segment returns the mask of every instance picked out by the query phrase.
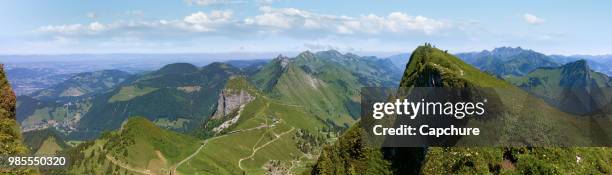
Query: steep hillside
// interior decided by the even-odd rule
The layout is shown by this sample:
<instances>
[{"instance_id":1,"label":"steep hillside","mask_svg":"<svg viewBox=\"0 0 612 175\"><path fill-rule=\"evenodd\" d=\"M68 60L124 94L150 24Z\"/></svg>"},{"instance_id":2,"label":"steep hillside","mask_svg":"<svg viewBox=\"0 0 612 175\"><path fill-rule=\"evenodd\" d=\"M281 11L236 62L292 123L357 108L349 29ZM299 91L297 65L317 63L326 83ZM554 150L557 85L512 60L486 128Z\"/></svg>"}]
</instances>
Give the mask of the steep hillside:
<instances>
[{"instance_id":1,"label":"steep hillside","mask_svg":"<svg viewBox=\"0 0 612 175\"><path fill-rule=\"evenodd\" d=\"M286 70L289 63L289 58L282 55L279 56L272 60L267 64L262 67L259 71L250 78L257 88L265 92L271 92L274 87L277 83L281 76Z\"/></svg>"},{"instance_id":2,"label":"steep hillside","mask_svg":"<svg viewBox=\"0 0 612 175\"><path fill-rule=\"evenodd\" d=\"M504 77L508 75L523 75L528 73L539 67L550 67L559 66L559 64L547 56L532 50L525 50L519 47L515 48L507 47L500 47L502 48L497 48L491 51L486 50L481 52L461 53L456 55L461 58L466 62L478 68L482 71L491 73L500 77Z\"/></svg>"},{"instance_id":3,"label":"steep hillside","mask_svg":"<svg viewBox=\"0 0 612 175\"><path fill-rule=\"evenodd\" d=\"M457 147L443 148L439 147L419 148L394 148L390 147L381 149L371 148L355 137L343 136L332 147L326 148L313 170L315 174L340 174L350 172L349 174L371 174L366 172L376 171L382 167L387 167L394 174L540 174L564 174L568 173L589 174L605 174L611 172L612 150L605 148L529 148L509 147L505 148L493 147ZM578 125L586 126L590 124L575 120L575 116L563 113L549 106L541 100L533 99L528 100L515 97L524 96L525 92L476 69L453 56L433 47L428 45L418 47L413 53L407 66L399 88L416 87L449 87L453 88L474 87L490 87L503 89L503 93L499 94L505 108L512 109L504 116L509 120L517 123L508 123L504 125L505 129L498 128L498 130L522 131L526 128L564 128L561 130L549 129L545 131L528 131L532 133L544 132L547 134L529 141L539 142L554 137L579 133ZM366 132L361 128L355 127L345 134L360 135L359 132ZM568 136L574 138L587 138L592 136L586 133ZM387 174L390 172L376 172L375 174ZM503 136L508 138L504 138L511 140L513 136Z\"/></svg>"},{"instance_id":4,"label":"steep hillside","mask_svg":"<svg viewBox=\"0 0 612 175\"><path fill-rule=\"evenodd\" d=\"M510 76L507 80L527 91L537 95L544 99L550 104L557 107L562 110L577 114L584 114L599 110L603 106L611 102L612 96L612 79L604 74L596 72L590 69L585 59L568 63L560 67L550 68L540 68L535 70L524 76Z\"/></svg>"},{"instance_id":5,"label":"steep hillside","mask_svg":"<svg viewBox=\"0 0 612 175\"><path fill-rule=\"evenodd\" d=\"M21 138L21 134L19 130L19 127L15 120L15 114L16 98L14 93L6 77L4 70L4 65L0 64L0 155L22 155L28 153L28 149L23 145ZM10 168L0 167L0 174L8 173L15 174L30 174L37 173L32 170L21 170Z\"/></svg>"},{"instance_id":6,"label":"steep hillside","mask_svg":"<svg viewBox=\"0 0 612 175\"><path fill-rule=\"evenodd\" d=\"M191 131L213 114L218 96L210 94L218 94L231 76L240 74L240 70L227 64L221 63L213 63L199 69L185 63L169 64L157 71L143 75L130 82L118 87L107 93L95 97L91 102L91 107L79 122L78 129L86 137L93 136L105 130L118 128L128 117L137 115L146 117L161 127L184 132Z\"/></svg>"},{"instance_id":7,"label":"steep hillside","mask_svg":"<svg viewBox=\"0 0 612 175\"><path fill-rule=\"evenodd\" d=\"M103 93L117 86L131 76L129 73L117 70L104 70L100 71L80 73L73 76L67 80L58 84L31 94L30 96L36 99L53 101L58 100L64 100L77 97L89 96Z\"/></svg>"},{"instance_id":8,"label":"steep hillside","mask_svg":"<svg viewBox=\"0 0 612 175\"><path fill-rule=\"evenodd\" d=\"M337 126L346 127L352 125L358 114L358 91L360 87L377 86L385 86L394 85L397 80L399 73L390 61L373 57L360 57L351 53L343 54L333 50L314 53L307 51L300 54L294 58L289 58L280 56L272 61L250 79L258 88L267 93L272 97L287 103L308 108L310 113L312 113L319 118Z\"/></svg>"}]
</instances>

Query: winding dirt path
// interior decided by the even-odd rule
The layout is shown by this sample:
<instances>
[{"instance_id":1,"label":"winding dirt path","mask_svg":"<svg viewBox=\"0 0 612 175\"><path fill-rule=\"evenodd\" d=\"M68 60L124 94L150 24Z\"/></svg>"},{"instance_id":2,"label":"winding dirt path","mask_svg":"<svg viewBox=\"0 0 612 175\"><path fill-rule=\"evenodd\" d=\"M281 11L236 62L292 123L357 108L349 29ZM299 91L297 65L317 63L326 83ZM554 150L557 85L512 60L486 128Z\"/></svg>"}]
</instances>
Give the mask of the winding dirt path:
<instances>
[{"instance_id":1,"label":"winding dirt path","mask_svg":"<svg viewBox=\"0 0 612 175\"><path fill-rule=\"evenodd\" d=\"M175 165L171 167L171 175L178 175L177 171L176 171L179 166L184 163L191 159L199 153L204 147L208 142L210 140L204 140L204 141L198 149L193 153L189 156L182 160L178 163Z\"/></svg>"},{"instance_id":2,"label":"winding dirt path","mask_svg":"<svg viewBox=\"0 0 612 175\"><path fill-rule=\"evenodd\" d=\"M245 171L241 164L241 162L247 159L249 159L253 157L259 150L276 141L284 135L289 133L293 131L295 128L296 127L292 127L291 129L282 133L278 135L274 134L277 137L267 142L259 147L256 148L254 147L253 152L249 156L242 158L238 161L239 168L243 171ZM257 145L253 145L255 146Z\"/></svg>"},{"instance_id":3,"label":"winding dirt path","mask_svg":"<svg viewBox=\"0 0 612 175\"><path fill-rule=\"evenodd\" d=\"M106 156L107 160L108 160L112 163L120 167L130 171L142 174L149 175L154 175L149 171L151 170L144 170L136 168L134 168L115 159L111 156L107 154Z\"/></svg>"},{"instance_id":4,"label":"winding dirt path","mask_svg":"<svg viewBox=\"0 0 612 175\"><path fill-rule=\"evenodd\" d=\"M202 149L206 146L209 141L214 141L212 140L218 139L231 135L246 131L248 131L265 128L270 127L269 125L264 125L266 124L247 129L236 130L223 135L211 138L203 141L203 144L193 153L189 156L182 160L178 163L175 165L171 167L171 175L178 175L178 174L177 170L179 166L188 161L194 157L201 152Z\"/></svg>"}]
</instances>

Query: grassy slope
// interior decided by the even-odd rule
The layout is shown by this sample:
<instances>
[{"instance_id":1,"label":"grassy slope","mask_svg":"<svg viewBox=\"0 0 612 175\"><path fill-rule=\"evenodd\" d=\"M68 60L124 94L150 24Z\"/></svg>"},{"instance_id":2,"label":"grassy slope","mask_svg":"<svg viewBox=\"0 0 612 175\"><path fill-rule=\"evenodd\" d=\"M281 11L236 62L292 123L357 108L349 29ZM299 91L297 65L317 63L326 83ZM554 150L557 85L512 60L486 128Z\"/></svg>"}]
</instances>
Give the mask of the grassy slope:
<instances>
[{"instance_id":1,"label":"grassy slope","mask_svg":"<svg viewBox=\"0 0 612 175\"><path fill-rule=\"evenodd\" d=\"M23 133L24 141L29 148L32 151L39 155L52 155L59 151L70 148L65 142L62 136L57 133L53 128L47 128L49 129L31 131Z\"/></svg>"},{"instance_id":2,"label":"grassy slope","mask_svg":"<svg viewBox=\"0 0 612 175\"><path fill-rule=\"evenodd\" d=\"M319 133L324 123L305 111L302 106L288 105L267 97L256 91L253 86L241 79L231 79L228 83L226 87L233 89L243 89L247 88L250 94L255 94L256 99L246 105L240 113L241 116L238 122L221 134L207 140L207 144L199 154L178 168L179 172L183 174L193 174L196 172L202 172L214 174L239 174L244 171L248 174L264 174L263 166L271 160L279 160L285 163L289 167L290 162L297 160L305 154L298 149L294 136L296 131L300 129L313 133ZM304 164L312 160L302 158L298 165L297 161L295 167L304 167ZM297 168L290 171L299 171Z\"/></svg>"},{"instance_id":3,"label":"grassy slope","mask_svg":"<svg viewBox=\"0 0 612 175\"><path fill-rule=\"evenodd\" d=\"M121 130L111 132L104 134L100 139L81 145L87 145L75 148L69 151L77 151L77 155L83 156L76 161L69 171L72 173L79 174L95 172L93 174L104 174L110 169L121 174L125 174L125 172L136 173L125 168L119 168L119 164L134 169L143 171L148 170L153 173L160 173L165 174L169 173L170 167L174 165L195 151L201 145L196 138L159 128L145 118L139 117L132 117L123 125ZM114 163L109 158L117 161ZM111 157L107 158L106 155Z\"/></svg>"},{"instance_id":4,"label":"grassy slope","mask_svg":"<svg viewBox=\"0 0 612 175\"><path fill-rule=\"evenodd\" d=\"M41 146L40 147L36 152L35 154L38 155L52 155L63 150L62 146L60 146L60 141L59 141L54 137L50 137L46 139L45 139Z\"/></svg>"}]
</instances>

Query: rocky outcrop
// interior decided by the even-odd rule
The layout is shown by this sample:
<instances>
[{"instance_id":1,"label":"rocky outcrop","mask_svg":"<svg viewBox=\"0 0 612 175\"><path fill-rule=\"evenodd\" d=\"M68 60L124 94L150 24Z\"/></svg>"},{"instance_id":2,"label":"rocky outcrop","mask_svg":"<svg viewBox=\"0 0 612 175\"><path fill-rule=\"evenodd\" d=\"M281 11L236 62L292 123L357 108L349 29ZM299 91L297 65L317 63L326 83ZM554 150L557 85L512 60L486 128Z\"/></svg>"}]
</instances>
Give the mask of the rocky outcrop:
<instances>
[{"instance_id":1,"label":"rocky outcrop","mask_svg":"<svg viewBox=\"0 0 612 175\"><path fill-rule=\"evenodd\" d=\"M212 129L216 133L218 133L238 122L241 113L245 105L250 102L256 98L245 90L240 89L240 90L226 88L226 89L222 90L219 96L217 109L215 113L211 119L223 119L227 117L232 117L225 121L220 125ZM235 111L235 116L226 116L234 113Z\"/></svg>"},{"instance_id":2,"label":"rocky outcrop","mask_svg":"<svg viewBox=\"0 0 612 175\"><path fill-rule=\"evenodd\" d=\"M217 109L212 118L213 119L218 119L222 118L238 109L241 106L255 99L255 97L250 94L246 91L245 90L223 89L219 95Z\"/></svg>"}]
</instances>

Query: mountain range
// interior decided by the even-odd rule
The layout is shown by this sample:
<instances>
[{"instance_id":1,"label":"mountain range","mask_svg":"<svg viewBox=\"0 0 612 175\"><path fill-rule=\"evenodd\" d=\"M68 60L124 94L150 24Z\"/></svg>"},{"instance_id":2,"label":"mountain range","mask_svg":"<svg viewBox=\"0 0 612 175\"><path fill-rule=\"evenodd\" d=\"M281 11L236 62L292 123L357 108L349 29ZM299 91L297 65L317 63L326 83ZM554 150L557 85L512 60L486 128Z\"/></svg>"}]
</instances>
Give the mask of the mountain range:
<instances>
[{"instance_id":1,"label":"mountain range","mask_svg":"<svg viewBox=\"0 0 612 175\"><path fill-rule=\"evenodd\" d=\"M249 65L244 63L240 68L224 63L213 63L200 68L186 63L169 64L157 70L129 76L123 80L105 88L96 89L85 95L67 99L59 95L51 95L41 98L34 96L19 96L22 127L31 129L27 132L30 148L38 150L54 150L71 156L75 161L71 168L61 172L81 174L112 172L123 174L148 170L158 173L178 172L183 173L207 171L217 174L235 174L243 172L261 174L268 172L304 172L314 162L323 145L332 140L341 131L353 125L359 116L359 88L370 86L396 86L401 72L393 67L390 61L373 57L363 57L352 54L343 54L333 50L321 52L304 52L293 58L281 56L266 62L255 62ZM62 140L89 140L67 149L63 146ZM56 85L68 84L78 87L85 86L92 81L75 81ZM57 128L61 138L49 131L42 128ZM100 79L112 80L113 74L101 74ZM55 91L50 88L32 94L42 94ZM175 145L178 141L172 139L182 139L183 145ZM81 80L80 76L91 74L84 73L72 78ZM37 125L35 121L43 122L48 125ZM161 137L149 137L151 132Z\"/></svg>"},{"instance_id":2,"label":"mountain range","mask_svg":"<svg viewBox=\"0 0 612 175\"><path fill-rule=\"evenodd\" d=\"M546 55L533 50L526 49L519 47L499 47L492 50L485 50L478 52L468 52L458 53L455 55L464 61L478 68L483 71L502 77L509 75L519 76L524 75L540 67L556 67L571 62L582 60L586 60L588 65L594 70L608 75L608 76L612 75L612 57L609 55L601 55L597 56L589 55L573 55L569 56L559 55ZM405 53L386 57L390 60L398 67L403 69L407 62L406 58L410 57L410 54Z\"/></svg>"},{"instance_id":3,"label":"mountain range","mask_svg":"<svg viewBox=\"0 0 612 175\"><path fill-rule=\"evenodd\" d=\"M544 173L561 174L574 171L589 174L605 174L611 172L612 152L606 148L529 148L523 147L473 148L376 148L365 146L361 137L364 131L359 128L361 87L486 87L507 89L509 93L501 97L509 109L525 102L511 95L524 96L529 92L538 95L539 90L570 82L570 86L593 87L588 84L606 87L609 81L605 75L592 71L581 61L564 65L548 62L548 56L516 48L505 48L486 54L473 54L469 59L482 63L482 67L473 66L442 50L427 44L402 57L382 59L335 51L303 52L292 58L280 55L273 59L264 61L215 63L200 67L187 63L173 63L153 71L131 74L115 71L85 73L77 74L63 83L17 98L17 120L24 130L25 150L66 155L73 161L66 169L41 172L52 174L191 174L199 173L218 174L413 174L465 174ZM577 137L590 138L592 133L580 133L573 124L582 126L586 123L572 120L573 115L563 113L547 100L528 100L530 106L508 114L515 121L507 129L562 127L568 129L562 133L551 130L529 142L539 143L550 138ZM497 73L480 71L493 65L507 67ZM577 154L583 159L584 164L574 164ZM65 93L71 86L81 93ZM517 136L509 136L505 139L512 140ZM535 109L543 110L538 113L529 110ZM82 94L68 97L64 94ZM497 58L504 61L490 61ZM556 79L551 77L568 77Z\"/></svg>"},{"instance_id":4,"label":"mountain range","mask_svg":"<svg viewBox=\"0 0 612 175\"><path fill-rule=\"evenodd\" d=\"M612 79L606 75L595 71L589 68L586 60L580 60L568 63L558 67L550 67L538 68L531 72L523 76L511 76L506 79L517 86L527 91L537 95L545 100L550 104L566 112L577 114L588 114L599 110L612 102L611 90L612 86Z\"/></svg>"},{"instance_id":5,"label":"mountain range","mask_svg":"<svg viewBox=\"0 0 612 175\"><path fill-rule=\"evenodd\" d=\"M589 174L605 174L610 172L611 150L606 148L510 147L392 147L377 148L365 144L364 135L366 131L358 123L343 134L334 145L326 147L313 168L313 174L564 174L568 173ZM418 48L412 53L399 86L400 88L427 87L461 88L470 87L501 88L504 92L498 94L504 108L511 109L504 115L507 129L495 128L497 130L524 131L518 133L536 133L545 132L546 136L518 142L539 142L557 137L562 138L567 134L582 133L576 126L585 121L577 121L575 116L562 112L541 100L536 99L526 100L518 97L528 94L509 83L494 76L480 71L476 68L441 50L427 44ZM578 138L586 138L591 137L587 133L570 136ZM524 128L550 128L545 131L536 131ZM505 139L514 140L511 135L504 135ZM549 129L557 127L563 130ZM536 134L529 137L538 137Z\"/></svg>"}]
</instances>

